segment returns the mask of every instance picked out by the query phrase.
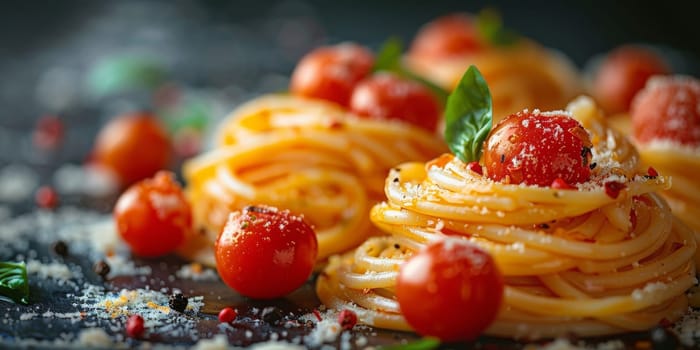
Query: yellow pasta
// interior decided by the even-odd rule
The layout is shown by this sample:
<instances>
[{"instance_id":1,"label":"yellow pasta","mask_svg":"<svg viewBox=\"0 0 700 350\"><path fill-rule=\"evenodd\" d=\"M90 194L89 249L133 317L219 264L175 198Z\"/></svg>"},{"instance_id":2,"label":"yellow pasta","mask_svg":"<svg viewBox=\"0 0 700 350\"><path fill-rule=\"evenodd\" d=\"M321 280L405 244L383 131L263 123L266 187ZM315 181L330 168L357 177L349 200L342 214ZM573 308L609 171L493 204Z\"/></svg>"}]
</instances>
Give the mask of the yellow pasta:
<instances>
[{"instance_id":1,"label":"yellow pasta","mask_svg":"<svg viewBox=\"0 0 700 350\"><path fill-rule=\"evenodd\" d=\"M530 40L523 39L511 46L489 47L477 52L462 56L437 59L432 57L408 56L405 61L411 69L446 89L450 90L456 86L466 69L471 65L475 65L487 81L492 96L495 121L527 108L532 109L552 110L564 108L569 101L582 91L581 83L577 71L571 62L561 54L545 48Z\"/></svg>"},{"instance_id":2,"label":"yellow pasta","mask_svg":"<svg viewBox=\"0 0 700 350\"><path fill-rule=\"evenodd\" d=\"M446 145L438 136L404 123L363 119L350 114L336 105L322 101L283 95L269 95L254 100L233 111L220 127L214 148L184 165L183 171L187 184L187 194L192 204L195 223L206 230L207 234L194 240L181 250L183 255L214 266L214 260L211 248L229 213L252 204L266 204L290 210L304 215L306 220L315 227L319 244L319 260L355 247L371 235L374 230L368 215L371 206L382 199L384 177L391 167L408 160L427 160L446 150Z\"/></svg>"},{"instance_id":3,"label":"yellow pasta","mask_svg":"<svg viewBox=\"0 0 700 350\"><path fill-rule=\"evenodd\" d=\"M695 282L695 254L697 243L692 231L672 215L667 203L654 192L670 187L670 178L665 176L651 177L637 174L638 154L624 137L607 126L590 99L581 97L567 107L591 134L593 143L593 160L597 165L590 180L572 191L540 187L497 183L470 171L462 161L450 155L444 155L427 163L415 162L404 163L391 171L385 182L386 201L373 206L370 219L390 236L370 238L353 252L333 257L317 281L317 295L329 307L354 309L363 322L377 327L401 330L410 330L400 311L394 290L399 268L404 261L426 244L450 236L463 237L491 253L505 278L504 304L496 320L485 332L490 335L519 338L554 337L572 333L582 336L597 336L649 329L661 322L673 322L685 313L689 304L685 293ZM625 185L617 196L606 191L605 184L612 181Z\"/></svg>"}]
</instances>

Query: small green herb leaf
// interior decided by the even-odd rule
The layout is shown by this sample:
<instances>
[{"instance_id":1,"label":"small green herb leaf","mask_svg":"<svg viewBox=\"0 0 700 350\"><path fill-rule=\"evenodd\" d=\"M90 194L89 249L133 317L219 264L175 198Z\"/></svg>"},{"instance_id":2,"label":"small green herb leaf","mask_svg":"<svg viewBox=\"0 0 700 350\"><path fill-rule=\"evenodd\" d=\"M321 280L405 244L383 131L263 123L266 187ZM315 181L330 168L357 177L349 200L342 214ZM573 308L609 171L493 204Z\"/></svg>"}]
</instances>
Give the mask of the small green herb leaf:
<instances>
[{"instance_id":1,"label":"small green herb leaf","mask_svg":"<svg viewBox=\"0 0 700 350\"><path fill-rule=\"evenodd\" d=\"M514 32L504 27L499 12L493 9L487 8L481 11L480 11L477 17L476 22L477 29L482 38L484 38L493 45L500 46L508 46L518 42L519 36Z\"/></svg>"},{"instance_id":2,"label":"small green herb leaf","mask_svg":"<svg viewBox=\"0 0 700 350\"><path fill-rule=\"evenodd\" d=\"M396 37L391 37L385 41L378 53L375 62L373 69L373 72L384 71L393 71L401 70L401 60L403 49L402 41Z\"/></svg>"},{"instance_id":3,"label":"small green herb leaf","mask_svg":"<svg viewBox=\"0 0 700 350\"><path fill-rule=\"evenodd\" d=\"M428 88L438 99L441 105L444 105L447 99L448 92L435 84L421 77L403 66L401 59L402 59L403 47L401 40L395 37L391 37L383 44L377 55L373 69L373 72L385 71L393 73L405 78L418 82Z\"/></svg>"},{"instance_id":4,"label":"small green herb leaf","mask_svg":"<svg viewBox=\"0 0 700 350\"><path fill-rule=\"evenodd\" d=\"M445 112L445 119L446 123L445 138L451 151L464 162L478 161L481 155L483 142L492 128L492 101L489 89L484 78L473 64L465 73L454 91L449 95Z\"/></svg>"},{"instance_id":5,"label":"small green herb leaf","mask_svg":"<svg viewBox=\"0 0 700 350\"><path fill-rule=\"evenodd\" d=\"M28 304L29 294L28 278L27 275L26 266L23 262L19 263L7 262L0 262L0 295L7 297L17 303Z\"/></svg>"},{"instance_id":6,"label":"small green herb leaf","mask_svg":"<svg viewBox=\"0 0 700 350\"><path fill-rule=\"evenodd\" d=\"M379 350L430 350L435 349L439 347L440 343L439 339L430 337L426 337L419 340L405 344L391 346L385 347L380 347Z\"/></svg>"}]
</instances>

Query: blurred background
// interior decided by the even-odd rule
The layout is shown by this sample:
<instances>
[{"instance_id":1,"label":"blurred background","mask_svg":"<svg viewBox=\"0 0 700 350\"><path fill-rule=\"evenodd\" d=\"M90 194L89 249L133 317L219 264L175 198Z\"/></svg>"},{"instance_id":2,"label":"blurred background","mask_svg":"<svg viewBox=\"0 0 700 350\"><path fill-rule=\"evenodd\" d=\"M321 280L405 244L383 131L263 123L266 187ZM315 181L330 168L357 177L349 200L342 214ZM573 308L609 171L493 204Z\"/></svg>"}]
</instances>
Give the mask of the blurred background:
<instances>
[{"instance_id":1,"label":"blurred background","mask_svg":"<svg viewBox=\"0 0 700 350\"><path fill-rule=\"evenodd\" d=\"M10 1L0 4L0 166L0 203L18 195L12 192L17 181L30 185L59 181L55 170L66 164L80 164L88 158L97 131L106 121L122 112L139 109L155 110L175 137L180 156L186 157L198 151L204 134L235 105L261 93L286 90L290 73L301 56L318 45L353 40L376 50L387 37L397 36L408 44L422 24L444 14L460 11L477 12L487 6L499 11L506 26L549 47L561 50L582 70L596 56L624 43L645 43L664 49L674 62L676 71L698 76L700 51L700 28L696 23L697 12L691 2L659 1L455 1L331 1L309 0L255 1L80 1ZM59 121L61 140L47 144L36 141L38 127L50 136ZM66 170L62 176L68 178L78 176ZM2 183L9 173L15 182Z\"/></svg>"}]
</instances>

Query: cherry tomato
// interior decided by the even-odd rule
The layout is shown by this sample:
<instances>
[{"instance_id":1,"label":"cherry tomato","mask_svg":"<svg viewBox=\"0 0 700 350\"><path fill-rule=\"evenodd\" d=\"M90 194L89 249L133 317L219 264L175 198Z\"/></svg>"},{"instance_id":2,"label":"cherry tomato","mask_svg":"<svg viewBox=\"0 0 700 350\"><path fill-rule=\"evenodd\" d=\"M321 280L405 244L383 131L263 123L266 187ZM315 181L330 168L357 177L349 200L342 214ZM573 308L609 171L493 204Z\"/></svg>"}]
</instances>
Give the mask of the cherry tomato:
<instances>
[{"instance_id":1,"label":"cherry tomato","mask_svg":"<svg viewBox=\"0 0 700 350\"><path fill-rule=\"evenodd\" d=\"M166 132L153 115L146 113L134 113L122 115L113 119L103 127L97 137L93 154L95 162L114 171L124 185L130 184L153 175L157 171L168 167L172 154L170 141Z\"/></svg>"},{"instance_id":2,"label":"cherry tomato","mask_svg":"<svg viewBox=\"0 0 700 350\"><path fill-rule=\"evenodd\" d=\"M370 73L374 62L373 54L365 48L355 44L346 43L337 45L318 48L302 58L295 69L291 77L290 90L294 95L323 99L335 102L343 106L348 106L351 94L355 85Z\"/></svg>"},{"instance_id":3,"label":"cherry tomato","mask_svg":"<svg viewBox=\"0 0 700 350\"><path fill-rule=\"evenodd\" d=\"M669 74L670 69L660 56L652 51L641 47L633 46L623 46L614 50L606 56L595 74L593 81L593 93L603 109L610 113L618 113L628 111L633 98L637 92L641 90L649 78L654 75Z\"/></svg>"},{"instance_id":4,"label":"cherry tomato","mask_svg":"<svg viewBox=\"0 0 700 350\"><path fill-rule=\"evenodd\" d=\"M136 255L147 257L156 257L170 253L183 243L190 231L192 223L192 216L190 207L180 187L170 172L160 171L151 179L143 180L133 185L122 194L116 203L113 214L119 234Z\"/></svg>"},{"instance_id":5,"label":"cherry tomato","mask_svg":"<svg viewBox=\"0 0 700 350\"><path fill-rule=\"evenodd\" d=\"M645 89L636 96L631 111L634 138L639 141L645 143L657 139L670 140L684 145L695 146L700 146L700 79L682 76L667 76L665 77L655 77L650 80Z\"/></svg>"},{"instance_id":6,"label":"cherry tomato","mask_svg":"<svg viewBox=\"0 0 700 350\"><path fill-rule=\"evenodd\" d=\"M431 58L442 58L457 57L480 51L485 45L479 34L473 17L467 14L461 13L457 13L440 17L425 25L418 32L410 48L410 55L418 57Z\"/></svg>"},{"instance_id":7,"label":"cherry tomato","mask_svg":"<svg viewBox=\"0 0 700 350\"><path fill-rule=\"evenodd\" d=\"M502 303L504 288L503 278L493 259L487 252L468 242L458 239L447 239L432 244L418 252L404 263L400 269L396 287L396 295L402 314L410 325L421 335L437 337L444 341L473 340L491 324L496 317Z\"/></svg>"},{"instance_id":8,"label":"cherry tomato","mask_svg":"<svg viewBox=\"0 0 700 350\"><path fill-rule=\"evenodd\" d=\"M526 110L509 116L497 124L488 136L484 147L483 160L489 179L514 184L538 185L544 187L550 186L558 177L569 185L587 181L590 176L591 141L587 131L574 119L564 112L553 112L543 113L538 111L530 112Z\"/></svg>"},{"instance_id":9,"label":"cherry tomato","mask_svg":"<svg viewBox=\"0 0 700 350\"><path fill-rule=\"evenodd\" d=\"M245 296L258 299L269 299L284 296L301 286L311 274L317 255L318 246L315 232L301 217L293 215L288 211L266 206L252 206L231 214L215 245L216 264L220 276L228 286Z\"/></svg>"},{"instance_id":10,"label":"cherry tomato","mask_svg":"<svg viewBox=\"0 0 700 350\"><path fill-rule=\"evenodd\" d=\"M237 313L233 308L229 307L224 307L226 308L221 309L218 315L218 319L220 323L229 323L233 322L236 318L237 317Z\"/></svg>"},{"instance_id":11,"label":"cherry tomato","mask_svg":"<svg viewBox=\"0 0 700 350\"><path fill-rule=\"evenodd\" d=\"M375 74L359 83L356 87L351 97L350 108L356 114L376 119L395 119L404 121L432 132L436 129L441 112L441 108L437 99L427 87L413 80L402 78L391 73L384 72Z\"/></svg>"}]
</instances>

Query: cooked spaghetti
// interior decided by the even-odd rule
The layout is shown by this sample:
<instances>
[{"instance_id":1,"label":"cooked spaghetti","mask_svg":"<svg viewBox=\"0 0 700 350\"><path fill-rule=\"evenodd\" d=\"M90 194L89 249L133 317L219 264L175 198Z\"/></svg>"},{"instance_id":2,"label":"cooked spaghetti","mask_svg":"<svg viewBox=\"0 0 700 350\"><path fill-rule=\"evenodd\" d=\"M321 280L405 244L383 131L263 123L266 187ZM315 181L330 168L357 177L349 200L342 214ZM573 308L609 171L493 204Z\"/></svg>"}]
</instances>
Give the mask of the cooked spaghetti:
<instances>
[{"instance_id":1,"label":"cooked spaghetti","mask_svg":"<svg viewBox=\"0 0 700 350\"><path fill-rule=\"evenodd\" d=\"M695 283L695 264L693 258L696 248L693 232L673 216L666 202L652 192L669 188L670 178L663 176L641 176L636 173L638 158L636 151L620 134L607 127L590 99L582 98L569 105L569 110L591 134L593 158L597 165L590 180L577 186L577 190L560 190L551 188L498 183L468 170L464 163L451 155L444 155L427 163L411 162L402 164L391 171L385 183L386 201L373 207L371 221L391 236L371 238L351 253L334 257L317 281L317 295L329 307L354 309L365 323L382 328L411 330L402 316L393 291L400 264L416 251L430 242L449 236L463 237L491 253L505 277L504 306L486 334L505 337L554 337L572 333L582 336L604 335L648 329L663 321L674 322L687 310L688 303L685 291Z\"/></svg>"},{"instance_id":2,"label":"cooked spaghetti","mask_svg":"<svg viewBox=\"0 0 700 350\"><path fill-rule=\"evenodd\" d=\"M250 102L234 111L221 126L212 150L186 163L183 170L187 183L187 194L191 202L195 224L207 230L207 237L191 243L181 252L187 256L213 265L212 245L230 212L252 204L264 204L288 209L295 213L304 214L306 220L313 225L317 234L319 247L318 260L355 247L376 231L369 219L369 211L372 205L383 199L383 184L386 174L391 167L408 160L427 160L446 150L446 145L439 137L406 123L370 120L356 117L336 105L322 101L282 95L269 95Z\"/></svg>"},{"instance_id":3,"label":"cooked spaghetti","mask_svg":"<svg viewBox=\"0 0 700 350\"><path fill-rule=\"evenodd\" d=\"M539 108L543 110L563 109L569 101L581 92L581 83L576 70L572 63L560 53L547 49L532 41L522 38L517 44L502 47L490 46L478 51L459 56L441 57L425 57L418 55L409 55L406 59L407 65L414 71L446 89L451 90L459 81L467 67L475 65L487 81L492 95L495 121L526 108Z\"/></svg>"}]
</instances>

